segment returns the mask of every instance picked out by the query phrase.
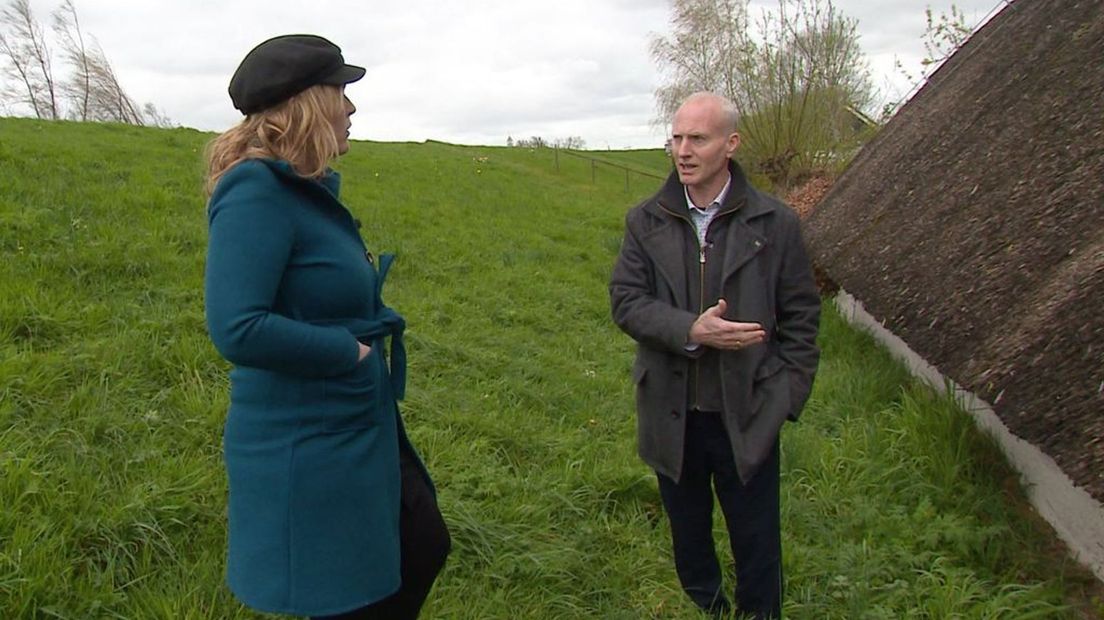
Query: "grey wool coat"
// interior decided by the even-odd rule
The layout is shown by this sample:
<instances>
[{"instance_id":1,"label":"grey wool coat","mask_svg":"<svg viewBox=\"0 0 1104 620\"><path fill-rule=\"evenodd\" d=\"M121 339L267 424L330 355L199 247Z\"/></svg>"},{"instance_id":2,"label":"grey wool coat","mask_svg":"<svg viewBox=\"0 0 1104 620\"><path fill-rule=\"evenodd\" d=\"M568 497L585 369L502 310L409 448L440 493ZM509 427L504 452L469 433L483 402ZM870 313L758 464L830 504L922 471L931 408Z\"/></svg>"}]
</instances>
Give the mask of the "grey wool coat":
<instances>
[{"instance_id":1,"label":"grey wool coat","mask_svg":"<svg viewBox=\"0 0 1104 620\"><path fill-rule=\"evenodd\" d=\"M722 281L713 287L727 301L726 320L761 323L767 334L766 342L742 349L721 351L715 368L720 376L706 378L720 383L723 418L741 479L749 480L772 449L784 421L796 420L810 393L819 358L816 341L821 303L802 239L797 215L780 201L751 187L737 163L729 162L732 184L711 229L723 218L732 218L724 227ZM716 299L690 300L688 278L699 278L698 243L678 174L673 171L661 191L628 211L622 246L614 267L609 288L613 321L639 344L631 378L635 384L638 419L638 449L640 457L656 471L678 481L682 471L690 362L701 355L704 347L689 352L686 346L690 327L704 309L716 303Z\"/></svg>"}]
</instances>

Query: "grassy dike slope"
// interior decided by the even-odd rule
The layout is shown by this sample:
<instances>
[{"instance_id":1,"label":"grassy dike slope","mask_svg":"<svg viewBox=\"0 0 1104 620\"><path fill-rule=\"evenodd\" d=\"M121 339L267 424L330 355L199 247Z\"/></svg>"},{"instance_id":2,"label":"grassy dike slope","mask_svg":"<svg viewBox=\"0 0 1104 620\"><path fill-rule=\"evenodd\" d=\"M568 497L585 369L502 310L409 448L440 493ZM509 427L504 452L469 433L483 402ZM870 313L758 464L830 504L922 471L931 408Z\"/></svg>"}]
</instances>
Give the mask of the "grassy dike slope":
<instances>
[{"instance_id":1,"label":"grassy dike slope","mask_svg":"<svg viewBox=\"0 0 1104 620\"><path fill-rule=\"evenodd\" d=\"M592 177L588 161L561 157L557 173L550 151L358 142L343 162L344 196L373 252L398 252L384 297L409 319L410 380L404 418L434 474L455 548L424 616L428 618L694 618L677 586L654 478L635 456L630 371L632 344L608 320L606 283L626 208L652 189L641 181L626 192L623 172ZM210 134L0 118L0 618L253 618L222 586L225 494L220 448L227 397L226 367L207 340L201 306L206 221L200 189L202 148ZM811 618L1078 618L1061 605L1084 600L1080 572L1049 559L1048 543L1006 490L1010 476L991 446L951 404L914 385L889 357L828 312L823 325L824 363L803 422L784 433L783 493L790 617ZM616 155L626 165L654 166L655 153Z\"/></svg>"}]
</instances>

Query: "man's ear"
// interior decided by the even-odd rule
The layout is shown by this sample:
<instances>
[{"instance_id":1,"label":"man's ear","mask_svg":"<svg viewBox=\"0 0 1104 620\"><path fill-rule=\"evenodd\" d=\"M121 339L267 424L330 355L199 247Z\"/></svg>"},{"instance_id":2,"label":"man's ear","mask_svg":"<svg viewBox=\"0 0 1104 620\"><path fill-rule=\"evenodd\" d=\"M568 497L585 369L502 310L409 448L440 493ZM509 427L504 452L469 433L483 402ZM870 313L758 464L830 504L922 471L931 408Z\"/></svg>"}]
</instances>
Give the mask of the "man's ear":
<instances>
[{"instance_id":1,"label":"man's ear","mask_svg":"<svg viewBox=\"0 0 1104 620\"><path fill-rule=\"evenodd\" d=\"M727 142L726 154L731 159L741 143L741 139L738 132L734 132L729 135Z\"/></svg>"}]
</instances>

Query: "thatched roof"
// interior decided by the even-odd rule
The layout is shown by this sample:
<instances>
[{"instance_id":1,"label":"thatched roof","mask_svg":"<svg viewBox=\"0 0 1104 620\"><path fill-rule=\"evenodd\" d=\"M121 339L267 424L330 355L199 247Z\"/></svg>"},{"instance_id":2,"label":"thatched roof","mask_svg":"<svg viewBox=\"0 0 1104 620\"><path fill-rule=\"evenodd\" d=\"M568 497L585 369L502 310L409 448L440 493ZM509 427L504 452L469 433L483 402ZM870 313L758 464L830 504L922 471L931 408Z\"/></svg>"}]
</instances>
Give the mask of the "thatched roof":
<instances>
[{"instance_id":1,"label":"thatched roof","mask_svg":"<svg viewBox=\"0 0 1104 620\"><path fill-rule=\"evenodd\" d=\"M1104 302L1104 4L1098 0L1020 0L1006 7L957 52L861 153L808 220L806 232L815 263L914 349L948 376L988 400L1011 431L1042 449L1079 485L1104 502L1104 313L1097 304Z\"/></svg>"}]
</instances>

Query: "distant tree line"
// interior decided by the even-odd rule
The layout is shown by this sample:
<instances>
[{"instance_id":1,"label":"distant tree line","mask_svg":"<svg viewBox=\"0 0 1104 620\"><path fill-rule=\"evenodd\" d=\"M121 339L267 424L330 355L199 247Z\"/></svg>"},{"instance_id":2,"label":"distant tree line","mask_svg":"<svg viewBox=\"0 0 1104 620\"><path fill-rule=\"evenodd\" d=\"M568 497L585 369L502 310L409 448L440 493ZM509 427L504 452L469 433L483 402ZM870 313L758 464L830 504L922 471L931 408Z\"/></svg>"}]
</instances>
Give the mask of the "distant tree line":
<instances>
[{"instance_id":1,"label":"distant tree line","mask_svg":"<svg viewBox=\"0 0 1104 620\"><path fill-rule=\"evenodd\" d=\"M54 52L42 24L34 17L28 0L10 0L0 11L0 75L5 78L0 87L0 101L6 110L29 109L37 118L52 120L65 119L116 122L134 125L172 126L171 120L150 103L140 107L124 90L111 64L95 38L81 29L77 11L72 0L67 0L51 14L51 28L63 62L71 71L67 77L58 78L54 70Z\"/></svg>"},{"instance_id":2,"label":"distant tree line","mask_svg":"<svg viewBox=\"0 0 1104 620\"><path fill-rule=\"evenodd\" d=\"M514 140L511 135L507 137L507 147L536 148L554 148L578 150L585 149L586 143L584 139L578 136L571 136L564 138L559 138L549 141L542 137L538 136Z\"/></svg>"}]
</instances>

